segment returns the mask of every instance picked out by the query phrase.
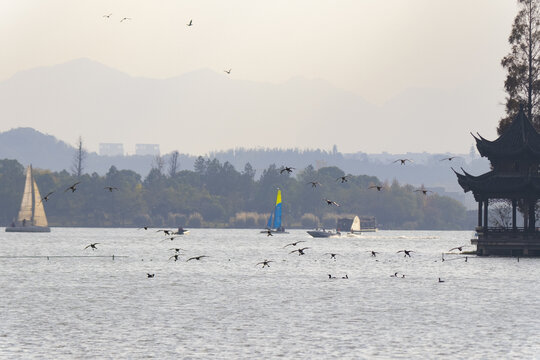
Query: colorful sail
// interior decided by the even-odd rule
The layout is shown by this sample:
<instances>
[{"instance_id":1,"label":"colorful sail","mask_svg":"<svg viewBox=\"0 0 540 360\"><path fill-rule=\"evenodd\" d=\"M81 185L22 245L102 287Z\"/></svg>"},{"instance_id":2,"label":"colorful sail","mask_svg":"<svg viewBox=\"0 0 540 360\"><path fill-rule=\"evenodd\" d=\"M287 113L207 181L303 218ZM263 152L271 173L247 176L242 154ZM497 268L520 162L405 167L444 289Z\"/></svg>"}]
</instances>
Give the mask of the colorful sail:
<instances>
[{"instance_id":1,"label":"colorful sail","mask_svg":"<svg viewBox=\"0 0 540 360\"><path fill-rule=\"evenodd\" d=\"M281 227L282 204L281 193L281 189L278 189L276 203L274 213L274 222L273 226L276 230L277 229Z\"/></svg>"}]
</instances>

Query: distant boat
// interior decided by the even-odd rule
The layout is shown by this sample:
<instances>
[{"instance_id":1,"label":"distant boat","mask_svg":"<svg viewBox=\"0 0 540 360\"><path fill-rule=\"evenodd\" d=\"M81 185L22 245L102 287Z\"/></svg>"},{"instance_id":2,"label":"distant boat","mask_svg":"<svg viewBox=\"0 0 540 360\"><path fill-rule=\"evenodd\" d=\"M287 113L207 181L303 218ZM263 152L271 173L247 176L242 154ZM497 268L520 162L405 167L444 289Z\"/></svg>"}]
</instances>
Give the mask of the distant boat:
<instances>
[{"instance_id":1,"label":"distant boat","mask_svg":"<svg viewBox=\"0 0 540 360\"><path fill-rule=\"evenodd\" d=\"M281 190L278 188L275 206L273 211L270 215L267 224L267 230L260 231L262 233L267 233L269 229L271 233L288 233L282 225L282 205Z\"/></svg>"},{"instance_id":2,"label":"distant boat","mask_svg":"<svg viewBox=\"0 0 540 360\"><path fill-rule=\"evenodd\" d=\"M344 235L337 229L336 231L321 229L317 229L313 230L310 230L306 232L313 237L320 238L340 237ZM345 235L348 237L355 237L361 234L361 224L359 216L355 216L353 220L349 232Z\"/></svg>"},{"instance_id":3,"label":"distant boat","mask_svg":"<svg viewBox=\"0 0 540 360\"><path fill-rule=\"evenodd\" d=\"M11 227L6 227L5 232L50 232L41 197L35 179L33 178L31 165L27 167L25 185L21 205L16 222L14 221Z\"/></svg>"}]
</instances>

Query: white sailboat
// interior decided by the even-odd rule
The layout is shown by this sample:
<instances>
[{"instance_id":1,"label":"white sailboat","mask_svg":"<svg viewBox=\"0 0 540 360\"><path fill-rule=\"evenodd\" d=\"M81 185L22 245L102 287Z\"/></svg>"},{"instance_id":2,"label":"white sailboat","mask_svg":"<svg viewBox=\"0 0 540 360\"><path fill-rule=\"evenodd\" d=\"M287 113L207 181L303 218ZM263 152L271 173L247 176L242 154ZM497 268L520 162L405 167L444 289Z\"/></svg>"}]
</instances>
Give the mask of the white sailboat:
<instances>
[{"instance_id":1,"label":"white sailboat","mask_svg":"<svg viewBox=\"0 0 540 360\"><path fill-rule=\"evenodd\" d=\"M359 217L357 216L355 216L352 223L350 230L347 234L348 237L356 237L360 235L361 233L361 222Z\"/></svg>"},{"instance_id":2,"label":"white sailboat","mask_svg":"<svg viewBox=\"0 0 540 360\"><path fill-rule=\"evenodd\" d=\"M32 168L30 164L27 168L25 184L21 205L16 222L14 221L11 227L6 227L5 232L50 232L42 200L36 182L32 175Z\"/></svg>"}]
</instances>

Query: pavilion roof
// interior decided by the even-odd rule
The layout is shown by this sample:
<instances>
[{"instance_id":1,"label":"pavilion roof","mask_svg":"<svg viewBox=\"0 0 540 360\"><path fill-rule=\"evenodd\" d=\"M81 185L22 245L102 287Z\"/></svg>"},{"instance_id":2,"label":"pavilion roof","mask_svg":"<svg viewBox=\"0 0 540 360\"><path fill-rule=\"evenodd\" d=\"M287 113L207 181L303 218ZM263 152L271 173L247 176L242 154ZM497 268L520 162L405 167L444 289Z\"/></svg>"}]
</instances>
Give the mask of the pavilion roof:
<instances>
[{"instance_id":1,"label":"pavilion roof","mask_svg":"<svg viewBox=\"0 0 540 360\"><path fill-rule=\"evenodd\" d=\"M491 198L522 197L526 195L534 195L540 198L540 177L536 176L525 176L518 174L500 174L493 171L488 172L479 176L474 176L461 169L463 174L454 171L458 178L458 182L465 192L472 191L475 197L482 196L486 196Z\"/></svg>"},{"instance_id":2,"label":"pavilion roof","mask_svg":"<svg viewBox=\"0 0 540 360\"><path fill-rule=\"evenodd\" d=\"M540 136L524 113L523 107L521 107L519 112L505 132L494 141L490 141L484 138L480 135L476 136L472 134L476 141L477 148L481 156L487 157L491 162L494 158L523 157L527 157L540 158Z\"/></svg>"}]
</instances>

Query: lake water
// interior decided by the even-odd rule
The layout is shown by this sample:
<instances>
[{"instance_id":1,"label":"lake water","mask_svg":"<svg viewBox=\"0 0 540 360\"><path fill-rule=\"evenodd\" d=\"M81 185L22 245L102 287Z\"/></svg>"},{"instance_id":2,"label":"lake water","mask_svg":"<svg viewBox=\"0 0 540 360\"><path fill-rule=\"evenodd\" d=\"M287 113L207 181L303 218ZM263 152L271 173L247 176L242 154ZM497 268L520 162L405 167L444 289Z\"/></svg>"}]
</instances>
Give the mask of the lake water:
<instances>
[{"instance_id":1,"label":"lake water","mask_svg":"<svg viewBox=\"0 0 540 360\"><path fill-rule=\"evenodd\" d=\"M271 237L254 230L191 229L190 235L163 241L164 235L153 230L54 228L46 234L0 233L0 358L11 359L47 358L56 359L104 358L211 359L275 359L373 359L450 358L461 359L540 358L540 259L485 258L445 255L446 261L441 261L441 252L469 242L473 232L401 231L381 231L354 238L314 239L300 229ZM297 245L309 247L303 256L288 253L296 248L285 244L300 240L307 241ZM174 253L173 246L185 249L178 262L168 258ZM21 258L25 256L78 256L95 255L108 257L79 257ZM402 249L414 250L410 259L397 252ZM255 265L266 259L274 261L265 269ZM94 241L99 243L95 251L83 248ZM199 261L185 259L199 255L208 255ZM329 252L338 253L337 260L330 259ZM370 250L379 251L377 258L370 255ZM395 273L405 274L405 278L389 276ZM146 273L155 273L155 278L148 278Z\"/></svg>"}]
</instances>

